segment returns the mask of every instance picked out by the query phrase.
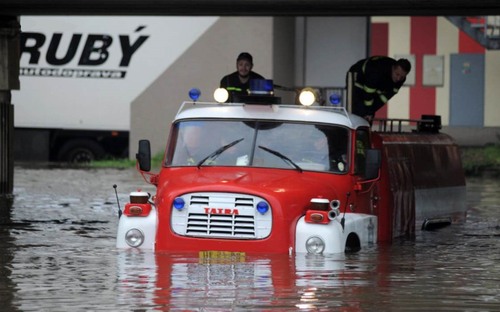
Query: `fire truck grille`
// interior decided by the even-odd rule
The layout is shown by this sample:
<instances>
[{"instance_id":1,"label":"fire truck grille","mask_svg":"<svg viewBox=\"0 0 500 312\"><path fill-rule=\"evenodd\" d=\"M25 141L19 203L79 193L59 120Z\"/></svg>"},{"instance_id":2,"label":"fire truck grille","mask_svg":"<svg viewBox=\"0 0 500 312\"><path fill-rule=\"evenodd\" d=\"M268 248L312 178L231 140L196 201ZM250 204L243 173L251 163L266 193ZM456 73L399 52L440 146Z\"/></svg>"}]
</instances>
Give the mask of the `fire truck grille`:
<instances>
[{"instance_id":1,"label":"fire truck grille","mask_svg":"<svg viewBox=\"0 0 500 312\"><path fill-rule=\"evenodd\" d=\"M188 219L187 234L197 235L198 234L204 235L229 236L233 236L253 238L255 237L255 224L253 216L219 215L221 214L200 214L194 213L189 215Z\"/></svg>"},{"instance_id":2,"label":"fire truck grille","mask_svg":"<svg viewBox=\"0 0 500 312\"><path fill-rule=\"evenodd\" d=\"M172 227L175 233L186 236L197 237L232 239L261 239L266 237L270 234L272 223L272 216L271 209L262 215L256 208L256 204L265 200L259 197L248 195L225 193L195 193L182 196L186 204L183 210L172 209Z\"/></svg>"}]
</instances>

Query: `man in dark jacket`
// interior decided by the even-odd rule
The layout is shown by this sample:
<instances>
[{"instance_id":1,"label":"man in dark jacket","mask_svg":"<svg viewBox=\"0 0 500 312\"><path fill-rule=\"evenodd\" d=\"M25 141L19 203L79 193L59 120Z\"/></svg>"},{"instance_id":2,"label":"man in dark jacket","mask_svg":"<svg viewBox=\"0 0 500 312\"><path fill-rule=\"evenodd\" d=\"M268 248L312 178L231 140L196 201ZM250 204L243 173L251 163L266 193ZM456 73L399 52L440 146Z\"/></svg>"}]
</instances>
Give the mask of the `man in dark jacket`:
<instances>
[{"instance_id":1,"label":"man in dark jacket","mask_svg":"<svg viewBox=\"0 0 500 312\"><path fill-rule=\"evenodd\" d=\"M246 52L241 52L237 58L236 63L236 67L237 71L223 77L220 82L220 87L226 89L229 93L229 97L228 102L233 102L233 95L237 94L248 95L248 91L250 87L250 79L264 79L264 77L257 73L252 71L253 65L253 59L251 55Z\"/></svg>"},{"instance_id":2,"label":"man in dark jacket","mask_svg":"<svg viewBox=\"0 0 500 312\"><path fill-rule=\"evenodd\" d=\"M405 83L407 74L411 71L411 63L406 59L402 59L396 60L392 58L384 56L373 56L366 59L361 60L356 63L349 69L346 81L349 79L349 73L352 73L353 82L351 104L352 102L352 113L360 116L372 123L375 113L393 97L399 90L401 86Z\"/></svg>"}]
</instances>

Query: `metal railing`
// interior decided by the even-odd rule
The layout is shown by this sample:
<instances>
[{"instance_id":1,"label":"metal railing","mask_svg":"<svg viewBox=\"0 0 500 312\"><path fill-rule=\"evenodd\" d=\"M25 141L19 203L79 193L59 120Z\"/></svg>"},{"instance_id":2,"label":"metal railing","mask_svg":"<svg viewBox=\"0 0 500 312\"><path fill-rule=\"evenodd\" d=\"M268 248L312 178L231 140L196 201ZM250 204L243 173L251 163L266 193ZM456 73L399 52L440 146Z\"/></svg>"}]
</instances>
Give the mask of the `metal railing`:
<instances>
[{"instance_id":1,"label":"metal railing","mask_svg":"<svg viewBox=\"0 0 500 312\"><path fill-rule=\"evenodd\" d=\"M375 119L374 124L378 125L378 132L393 133L397 133L408 132L403 129L407 126L416 125L416 129L410 130L413 132L419 132L438 133L441 128L441 117L436 115L423 115L421 119L397 119L393 118L381 119Z\"/></svg>"},{"instance_id":2,"label":"metal railing","mask_svg":"<svg viewBox=\"0 0 500 312\"><path fill-rule=\"evenodd\" d=\"M494 50L500 49L500 16L448 16L447 19L456 26L473 38L480 44L487 49Z\"/></svg>"}]
</instances>

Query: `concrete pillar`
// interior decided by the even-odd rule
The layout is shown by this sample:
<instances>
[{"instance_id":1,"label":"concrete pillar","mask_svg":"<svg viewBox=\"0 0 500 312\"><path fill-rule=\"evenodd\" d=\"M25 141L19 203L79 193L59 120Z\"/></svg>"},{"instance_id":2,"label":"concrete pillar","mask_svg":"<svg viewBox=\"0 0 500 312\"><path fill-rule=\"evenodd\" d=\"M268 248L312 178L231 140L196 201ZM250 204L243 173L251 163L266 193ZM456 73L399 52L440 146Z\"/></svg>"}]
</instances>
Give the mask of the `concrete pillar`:
<instances>
[{"instance_id":1,"label":"concrete pillar","mask_svg":"<svg viewBox=\"0 0 500 312\"><path fill-rule=\"evenodd\" d=\"M13 136L14 120L13 107L11 103L11 90L19 90L19 42L20 26L18 17L14 16L0 16L0 206L1 210L6 209L7 204L12 197L13 187Z\"/></svg>"}]
</instances>

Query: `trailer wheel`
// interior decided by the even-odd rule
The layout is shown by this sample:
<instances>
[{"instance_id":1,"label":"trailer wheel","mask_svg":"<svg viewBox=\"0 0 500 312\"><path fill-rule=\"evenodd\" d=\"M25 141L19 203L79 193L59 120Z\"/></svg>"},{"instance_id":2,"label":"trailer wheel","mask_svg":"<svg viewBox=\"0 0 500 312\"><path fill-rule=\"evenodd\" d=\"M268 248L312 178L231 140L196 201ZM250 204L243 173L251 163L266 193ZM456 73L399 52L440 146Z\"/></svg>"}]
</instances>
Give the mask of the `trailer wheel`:
<instances>
[{"instance_id":1,"label":"trailer wheel","mask_svg":"<svg viewBox=\"0 0 500 312\"><path fill-rule=\"evenodd\" d=\"M58 160L61 161L75 163L87 163L97 159L102 158L105 153L104 149L97 143L91 140L85 139L79 139L77 140L72 140L63 145L58 154Z\"/></svg>"}]
</instances>

